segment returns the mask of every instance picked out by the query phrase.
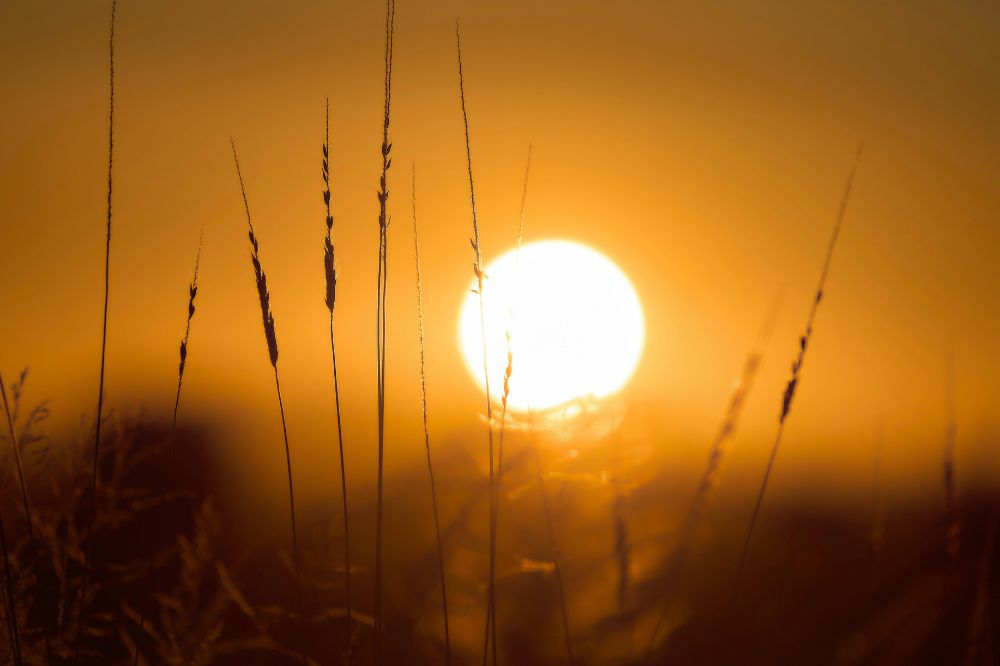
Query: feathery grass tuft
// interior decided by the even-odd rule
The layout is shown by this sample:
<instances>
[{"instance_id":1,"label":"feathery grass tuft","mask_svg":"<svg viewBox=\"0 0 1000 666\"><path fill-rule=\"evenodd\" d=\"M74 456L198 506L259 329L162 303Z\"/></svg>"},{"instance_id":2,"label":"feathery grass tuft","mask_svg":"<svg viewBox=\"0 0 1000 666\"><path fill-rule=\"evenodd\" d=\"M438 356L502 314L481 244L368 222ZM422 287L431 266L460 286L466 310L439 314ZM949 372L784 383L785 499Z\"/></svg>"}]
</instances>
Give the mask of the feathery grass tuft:
<instances>
[{"instance_id":1,"label":"feathery grass tuft","mask_svg":"<svg viewBox=\"0 0 1000 666\"><path fill-rule=\"evenodd\" d=\"M77 660L79 659L89 574L91 539L91 533L97 512L98 471L104 392L105 361L107 342L107 331L110 277L110 255L112 224L113 167L114 141L114 47L115 21L117 0L112 0L109 41L109 114L106 225L106 235L104 285L104 296L100 369L91 479L91 506L87 524L83 536L83 571L80 592L75 651Z\"/></svg>"},{"instance_id":2,"label":"feathery grass tuft","mask_svg":"<svg viewBox=\"0 0 1000 666\"><path fill-rule=\"evenodd\" d=\"M445 664L451 664L450 633L449 629L444 554L440 525L435 479L433 470L429 432L425 362L425 345L422 286L419 239L417 222L415 176L415 163L412 167L412 203L415 257L420 364L421 398L423 426L435 530L438 554L439 572L441 585L445 648Z\"/></svg>"},{"instance_id":3,"label":"feathery grass tuft","mask_svg":"<svg viewBox=\"0 0 1000 666\"><path fill-rule=\"evenodd\" d=\"M745 358L740 375L732 392L721 424L710 446L707 463L700 479L691 505L680 528L676 548L670 559L664 579L663 607L655 624L646 647L644 662L649 661L658 634L663 622L669 616L683 573L685 564L698 527L710 504L720 479L722 465L729 451L731 441L736 432L740 417L752 388L763 357L763 351L769 340L780 305L780 296L774 299L758 334L757 340Z\"/></svg>"},{"instance_id":4,"label":"feathery grass tuft","mask_svg":"<svg viewBox=\"0 0 1000 666\"><path fill-rule=\"evenodd\" d=\"M863 149L863 143L857 151L849 173L845 189L840 204L833 232L828 244L815 296L812 302L807 319L804 333L800 336L798 353L791 367L791 376L784 391L779 418L779 425L752 513L746 536L741 551L730 604L730 617L733 614L738 597L744 569L755 526L770 476L799 381L801 370L812 333L816 315L824 294L825 286L832 258L840 233L856 172Z\"/></svg>"},{"instance_id":5,"label":"feathery grass tuft","mask_svg":"<svg viewBox=\"0 0 1000 666\"><path fill-rule=\"evenodd\" d=\"M495 554L498 536L499 505L502 496L503 448L506 428L510 381L513 369L512 339L514 326L514 305L512 301L508 308L508 322L505 334L507 364L505 368L501 401L501 409L497 447L497 463L491 522L491 557L495 563ZM523 237L526 201L531 160L531 145L529 144L523 187L515 254L515 275L519 274L519 260ZM489 632L495 651L496 641L495 590L494 588L492 602L488 610L486 631Z\"/></svg>"},{"instance_id":6,"label":"feathery grass tuft","mask_svg":"<svg viewBox=\"0 0 1000 666\"><path fill-rule=\"evenodd\" d=\"M0 393L6 418L11 445L13 451L18 480L21 493L22 505L27 525L29 549L36 589L39 595L43 596L42 582L34 521L27 489L20 449L16 435L2 375L0 375ZM53 664L51 643L46 620L42 621L41 628L47 663ZM21 383L23 383L27 370L21 374ZM15 392L19 387L15 386Z\"/></svg>"},{"instance_id":7,"label":"feathery grass tuft","mask_svg":"<svg viewBox=\"0 0 1000 666\"><path fill-rule=\"evenodd\" d=\"M255 234L243 180L238 160L235 143L231 140L234 161L239 181L249 228L249 239L252 249L251 258L261 309L262 320L269 357L274 373L275 383L284 441L289 496L293 565L296 581L297 597L301 613L301 579L298 548L292 467L285 415L277 366L278 356L274 317L270 307L270 298L265 273L260 262L258 241Z\"/></svg>"},{"instance_id":8,"label":"feathery grass tuft","mask_svg":"<svg viewBox=\"0 0 1000 666\"><path fill-rule=\"evenodd\" d=\"M495 535L493 527L493 520L495 516L496 490L495 480L492 405L492 399L489 386L488 353L486 341L484 295L483 297L484 276L475 195L468 116L465 101L460 32L459 24L456 20L456 38L458 62L459 90L463 120L471 205L471 214L473 234L470 241L474 257L473 270L477 283L475 290L478 296L479 304L483 354L484 387L486 396L486 413L488 432L490 504L490 545L487 605L487 623L495 623ZM484 641L483 662L485 666L489 649L489 640ZM493 649L494 662L496 662L496 646L494 642Z\"/></svg>"},{"instance_id":9,"label":"feathery grass tuft","mask_svg":"<svg viewBox=\"0 0 1000 666\"><path fill-rule=\"evenodd\" d=\"M342 505L344 532L345 588L347 628L347 644L351 653L353 644L352 637L353 628L351 604L351 574L347 487L337 362L334 332L334 313L337 275L332 237L333 219L331 208L330 151L329 126L329 102L327 98L325 109L325 137L322 149L322 175L324 183L323 198L326 210L326 228L327 232L324 242L324 270L326 291L325 300L329 313L329 326L335 403L342 492Z\"/></svg>"},{"instance_id":10,"label":"feathery grass tuft","mask_svg":"<svg viewBox=\"0 0 1000 666\"><path fill-rule=\"evenodd\" d=\"M20 646L16 604L14 597L14 588L11 573L10 560L7 541L2 516L2 511L0 511L0 550L2 554L4 581L3 589L4 595L4 606L6 617L6 622L11 649L11 653L15 666L20 666L23 662Z\"/></svg>"},{"instance_id":11,"label":"feathery grass tuft","mask_svg":"<svg viewBox=\"0 0 1000 666\"><path fill-rule=\"evenodd\" d=\"M387 0L385 38L383 139L381 147L382 166L377 195L379 202L379 256L376 315L377 367L378 456L376 518L374 617L375 662L378 666L382 660L381 642L383 630L382 605L382 546L385 401L386 321L387 263L387 229L390 221L387 212L388 191L387 177L391 162L390 154L392 145L389 140L391 99L391 83L395 8L394 0Z\"/></svg>"},{"instance_id":12,"label":"feathery grass tuft","mask_svg":"<svg viewBox=\"0 0 1000 666\"><path fill-rule=\"evenodd\" d=\"M204 233L203 227L199 240L192 280L189 286L189 298L184 335L180 344L179 354L178 377L164 468L160 493L160 499L164 498L171 488L175 436L184 372L185 371L192 320L196 311L195 302L198 290L198 278ZM155 556L155 550L149 553L146 575L147 592L151 594L154 588L153 579ZM139 627L140 631L144 630L146 615L144 611L139 615ZM136 644L134 655L133 664L137 666L139 657L139 648Z\"/></svg>"}]
</instances>

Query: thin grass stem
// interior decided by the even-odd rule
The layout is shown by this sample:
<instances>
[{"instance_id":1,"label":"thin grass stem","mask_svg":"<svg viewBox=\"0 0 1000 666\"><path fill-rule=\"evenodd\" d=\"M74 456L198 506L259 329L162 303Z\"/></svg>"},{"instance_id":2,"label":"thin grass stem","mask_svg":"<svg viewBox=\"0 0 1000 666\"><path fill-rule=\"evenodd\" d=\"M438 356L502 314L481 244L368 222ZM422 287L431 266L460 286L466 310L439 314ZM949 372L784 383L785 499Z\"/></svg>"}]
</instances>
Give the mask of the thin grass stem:
<instances>
[{"instance_id":1,"label":"thin grass stem","mask_svg":"<svg viewBox=\"0 0 1000 666\"><path fill-rule=\"evenodd\" d=\"M106 234L104 282L104 303L103 308L101 353L97 407L91 477L91 507L83 537L83 566L75 642L75 660L79 662L84 612L86 601L90 564L91 534L97 514L98 476L98 465L100 454L100 439L103 408L105 368L110 280L110 255L112 223L113 167L114 141L114 48L115 22L117 0L112 0L109 41L109 113L107 179Z\"/></svg>"},{"instance_id":2,"label":"thin grass stem","mask_svg":"<svg viewBox=\"0 0 1000 666\"><path fill-rule=\"evenodd\" d=\"M170 430L166 454L166 459L163 471L160 494L161 501L172 486L172 477L177 421L184 373L186 365L192 320L195 313L195 301L198 289L198 277L204 233L202 229L198 247L192 280L189 286L189 298L184 335L180 344L178 374L178 378L172 414ZM155 557L155 550L151 550L147 563L146 580L147 594L151 595L155 586L153 581ZM146 615L145 611L140 611L139 631L144 630ZM138 642L135 647L133 662L134 666L138 664L139 654Z\"/></svg>"},{"instance_id":3,"label":"thin grass stem","mask_svg":"<svg viewBox=\"0 0 1000 666\"><path fill-rule=\"evenodd\" d=\"M275 322L270 306L270 296L264 271L260 261L258 241L256 237L236 150L235 143L231 140L233 155L248 223L249 239L252 248L251 259L261 310L263 327L269 355L269 359L273 369L284 444L289 499L293 568L296 581L296 593L300 617L302 614L302 598L301 579L296 520L292 466L286 420L278 372L278 351Z\"/></svg>"},{"instance_id":4,"label":"thin grass stem","mask_svg":"<svg viewBox=\"0 0 1000 666\"><path fill-rule=\"evenodd\" d=\"M394 0L387 0L386 8L385 39L383 130L381 150L382 165L377 196L379 201L379 250L376 316L376 353L378 432L378 460L377 483L374 600L374 644L375 664L379 666L382 662L383 609L382 602L383 567L382 563L385 414L386 321L387 271L387 229L390 221L387 212L388 191L387 178L391 163L390 153L392 145L389 140L391 101L391 88L395 7Z\"/></svg>"},{"instance_id":5,"label":"thin grass stem","mask_svg":"<svg viewBox=\"0 0 1000 666\"><path fill-rule=\"evenodd\" d=\"M344 533L344 551L345 571L344 578L348 652L351 652L353 628L351 601L351 575L349 526L346 471L337 361L334 328L334 315L336 292L337 273L332 235L333 221L331 206L332 194L330 172L329 105L327 98L325 108L325 138L323 146L322 172L325 187L323 197L326 209L326 227L327 233L324 244L324 270L326 289L325 301L329 312L329 325L332 366L342 493L342 506Z\"/></svg>"},{"instance_id":6,"label":"thin grass stem","mask_svg":"<svg viewBox=\"0 0 1000 666\"><path fill-rule=\"evenodd\" d=\"M4 598L7 621L8 635L11 647L11 653L15 666L20 666L23 662L21 651L13 583L10 564L8 547L2 518L0 514L0 551L2 551L4 575Z\"/></svg>"},{"instance_id":7,"label":"thin grass stem","mask_svg":"<svg viewBox=\"0 0 1000 666\"><path fill-rule=\"evenodd\" d=\"M777 432L769 456L762 481L757 495L747 531L742 547L732 592L729 611L730 626L738 598L747 556L762 503L773 467L781 442L800 377L800 373L811 336L818 308L823 298L825 286L833 255L841 230L863 146L858 149L851 167L838 211L834 228L827 247L817 289L810 308L804 332L800 338L798 354L792 365L792 373L784 391Z\"/></svg>"},{"instance_id":8,"label":"thin grass stem","mask_svg":"<svg viewBox=\"0 0 1000 666\"><path fill-rule=\"evenodd\" d=\"M441 533L436 487L432 461L429 430L426 377L425 340L422 279L420 256L420 248L417 219L415 163L412 167L412 201L417 300L419 348L421 395L422 417L433 513L441 588L445 647L445 665L451 664L451 653L443 543Z\"/></svg>"}]
</instances>

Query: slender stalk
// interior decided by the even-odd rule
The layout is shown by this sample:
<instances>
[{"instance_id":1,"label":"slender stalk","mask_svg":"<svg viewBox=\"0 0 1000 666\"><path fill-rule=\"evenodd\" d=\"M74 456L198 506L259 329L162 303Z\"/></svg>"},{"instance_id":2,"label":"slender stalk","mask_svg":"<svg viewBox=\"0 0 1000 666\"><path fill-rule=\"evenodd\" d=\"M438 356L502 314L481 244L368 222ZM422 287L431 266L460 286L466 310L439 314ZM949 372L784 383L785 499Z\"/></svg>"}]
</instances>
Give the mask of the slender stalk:
<instances>
[{"instance_id":1,"label":"slender stalk","mask_svg":"<svg viewBox=\"0 0 1000 666\"><path fill-rule=\"evenodd\" d=\"M325 301L329 312L329 324L333 379L342 490L342 504L344 533L345 587L348 647L350 646L353 625L352 618L350 585L351 581L350 548L346 472L344 450L337 364L334 330L334 314L337 274L332 236L333 218L331 210L330 150L329 129L329 100L326 99L325 138L323 146L322 172L325 186L323 197L326 209L326 225L327 233L324 246L324 269L326 289Z\"/></svg>"},{"instance_id":2,"label":"slender stalk","mask_svg":"<svg viewBox=\"0 0 1000 666\"><path fill-rule=\"evenodd\" d=\"M23 662L20 646L20 641L17 623L16 608L14 597L14 589L10 570L9 555L4 527L1 514L0 517L0 551L2 551L4 575L5 608L7 616L8 634L14 666L20 666Z\"/></svg>"},{"instance_id":3,"label":"slender stalk","mask_svg":"<svg viewBox=\"0 0 1000 666\"><path fill-rule=\"evenodd\" d=\"M477 282L476 293L478 294L483 353L484 386L486 398L486 410L488 433L490 501L490 539L488 600L487 611L488 617L495 616L494 590L495 586L495 548L493 524L495 501L495 487L494 450L492 416L492 399L489 386L489 377L487 361L488 356L486 340L484 299L483 294L484 279L472 166L468 116L465 101L459 23L456 20L456 40L457 48L460 102L463 118L465 142L470 193L473 236L470 240L474 255L473 269ZM489 647L487 640L483 652L483 662L485 666Z\"/></svg>"},{"instance_id":4,"label":"slender stalk","mask_svg":"<svg viewBox=\"0 0 1000 666\"><path fill-rule=\"evenodd\" d=\"M105 267L104 276L104 296L100 371L91 478L91 508L86 527L83 534L83 568L77 622L75 658L78 662L80 655L80 645L89 574L91 539L91 534L97 513L98 469L104 393L105 360L107 343L107 330L110 278L110 254L112 223L113 166L114 140L114 44L115 20L117 0L112 0L109 42L109 114L106 225Z\"/></svg>"},{"instance_id":5,"label":"slender stalk","mask_svg":"<svg viewBox=\"0 0 1000 666\"><path fill-rule=\"evenodd\" d=\"M722 465L728 453L744 407L751 391L763 357L763 350L770 338L780 305L780 295L775 297L762 324L755 343L746 357L738 380L732 391L722 422L710 446L708 459L690 507L681 526L677 540L678 544L670 560L665 577L663 607L648 641L643 662L649 662L659 630L669 614L679 586L694 537L711 501L720 480Z\"/></svg>"},{"instance_id":6,"label":"slender stalk","mask_svg":"<svg viewBox=\"0 0 1000 666\"><path fill-rule=\"evenodd\" d=\"M36 587L39 597L44 599L37 544L32 513L27 490L22 461L10 409L2 376L0 376L0 392L6 417L11 445L14 453L15 463L21 493L22 503L27 525L29 541L29 547ZM42 623L41 628L47 663L51 665L53 663L51 646L46 617Z\"/></svg>"},{"instance_id":7,"label":"slender stalk","mask_svg":"<svg viewBox=\"0 0 1000 666\"><path fill-rule=\"evenodd\" d=\"M444 554L440 525L436 488L432 462L429 432L425 362L425 341L420 254L416 207L415 163L412 167L412 203L417 295L418 325L420 360L421 399L424 435L436 539L441 587L445 645L445 664L451 664L450 636L448 614Z\"/></svg>"},{"instance_id":8,"label":"slender stalk","mask_svg":"<svg viewBox=\"0 0 1000 666\"><path fill-rule=\"evenodd\" d=\"M285 447L287 477L289 492L289 502L292 538L293 562L296 581L298 601L301 607L301 579L297 540L293 484L292 465L288 440L286 421L283 404L277 367L274 368L275 383Z\"/></svg>"},{"instance_id":9,"label":"slender stalk","mask_svg":"<svg viewBox=\"0 0 1000 666\"><path fill-rule=\"evenodd\" d=\"M799 338L799 350L796 358L792 364L792 375L785 388L779 420L779 424L752 513L746 536L742 548L734 584L730 605L730 617L733 615L738 597L744 569L755 526L787 421L800 377L800 373L810 338L812 334L816 315L824 294L824 290L834 250L841 230L855 175L863 147L859 146L850 170L844 192L840 204L833 232L828 244L815 296L811 305L803 335Z\"/></svg>"},{"instance_id":10,"label":"slender stalk","mask_svg":"<svg viewBox=\"0 0 1000 666\"><path fill-rule=\"evenodd\" d=\"M277 365L278 357L278 348L276 339L275 322L270 306L270 296L267 285L265 273L260 262L258 241L256 237L234 142L231 140L233 155L248 223L250 244L252 249L251 258L261 309L263 326L271 365L273 369L284 443L289 499L292 545L293 565L296 581L296 588L300 614L302 610L301 580L298 548L292 467L287 429Z\"/></svg>"},{"instance_id":11,"label":"slender stalk","mask_svg":"<svg viewBox=\"0 0 1000 666\"><path fill-rule=\"evenodd\" d=\"M383 631L382 588L382 548L385 413L386 317L387 273L387 228L390 222L387 212L387 202L388 198L387 177L391 162L391 144L389 140L391 100L391 85L395 0L387 0L386 19L384 106L383 123L383 139L381 147L382 165L378 194L379 208L379 255L376 314L376 334L377 348L376 352L378 431L378 454L374 601L374 641L375 663L379 666L382 662L381 644Z\"/></svg>"},{"instance_id":12,"label":"slender stalk","mask_svg":"<svg viewBox=\"0 0 1000 666\"><path fill-rule=\"evenodd\" d=\"M195 300L198 289L197 285L204 231L202 231L197 252L192 281L189 285L189 301L184 335L180 344L178 374L178 378L173 409L165 463L163 470L161 491L160 496L161 501L172 485L172 474L177 420L184 372L186 365L187 354L192 320L195 313ZM154 588L153 582L155 551L151 549L148 559L146 577L147 594L151 595ZM140 631L144 628L146 614L141 610L139 627ZM139 648L137 643L132 664L137 665L139 657Z\"/></svg>"},{"instance_id":13,"label":"slender stalk","mask_svg":"<svg viewBox=\"0 0 1000 666\"><path fill-rule=\"evenodd\" d=\"M507 359L507 364L505 369L501 407L499 434L497 445L497 465L491 523L491 543L495 552L498 536L498 525L503 466L503 447L506 429L506 421L513 363L512 341L514 326L514 305L513 300L508 306L508 322L505 334ZM517 285L517 276L519 272L519 261L523 238L526 201L531 160L531 145L529 144L522 195L515 255L515 285ZM497 646L495 604L496 592L494 588L492 602L488 611L486 631L490 634L488 640L492 640L495 664Z\"/></svg>"}]
</instances>

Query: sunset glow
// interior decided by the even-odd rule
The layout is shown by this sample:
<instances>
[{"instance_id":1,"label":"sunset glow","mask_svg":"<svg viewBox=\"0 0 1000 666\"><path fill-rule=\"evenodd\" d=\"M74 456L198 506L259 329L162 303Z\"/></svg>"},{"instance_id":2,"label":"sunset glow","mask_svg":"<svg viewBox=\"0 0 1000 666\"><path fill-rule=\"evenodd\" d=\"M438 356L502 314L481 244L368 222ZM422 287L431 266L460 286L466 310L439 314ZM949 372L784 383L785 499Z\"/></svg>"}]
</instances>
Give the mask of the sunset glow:
<instances>
[{"instance_id":1,"label":"sunset glow","mask_svg":"<svg viewBox=\"0 0 1000 666\"><path fill-rule=\"evenodd\" d=\"M644 319L638 296L625 274L605 256L577 242L549 240L524 245L519 252L514 248L486 266L486 281L484 291L486 340L491 394L498 400L502 398L504 376L507 365L507 330L511 331L512 370L508 403L514 409L548 409L579 398L603 398L620 390L628 382L639 361L644 341ZM469 291L460 314L459 333L463 357L472 376L483 386L483 353L478 295Z\"/></svg>"}]
</instances>

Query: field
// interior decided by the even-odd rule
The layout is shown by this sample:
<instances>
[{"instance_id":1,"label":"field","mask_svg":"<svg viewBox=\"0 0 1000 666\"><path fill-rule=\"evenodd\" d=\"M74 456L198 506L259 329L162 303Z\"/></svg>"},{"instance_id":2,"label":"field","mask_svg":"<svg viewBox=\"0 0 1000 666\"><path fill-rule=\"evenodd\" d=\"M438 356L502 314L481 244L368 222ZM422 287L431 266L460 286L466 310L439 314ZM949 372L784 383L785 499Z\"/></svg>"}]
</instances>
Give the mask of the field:
<instances>
[{"instance_id":1,"label":"field","mask_svg":"<svg viewBox=\"0 0 1000 666\"><path fill-rule=\"evenodd\" d=\"M725 9L557 2L550 6L290 4L287 11L253 2L238 10L186 2L156 9L113 0L64 9L12 7L0 11L7 139L2 166L0 384L1 664L163 664L994 664L1000 657L1000 490L997 280L1000 71L993 9L833 8L817 3L778 7L773 22L742 2Z\"/></svg>"}]
</instances>

